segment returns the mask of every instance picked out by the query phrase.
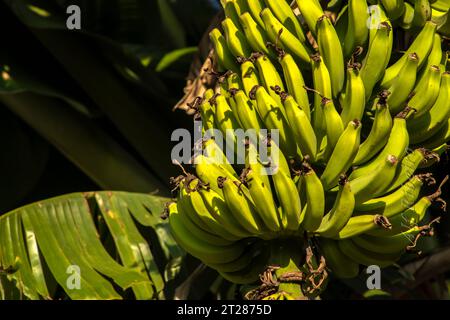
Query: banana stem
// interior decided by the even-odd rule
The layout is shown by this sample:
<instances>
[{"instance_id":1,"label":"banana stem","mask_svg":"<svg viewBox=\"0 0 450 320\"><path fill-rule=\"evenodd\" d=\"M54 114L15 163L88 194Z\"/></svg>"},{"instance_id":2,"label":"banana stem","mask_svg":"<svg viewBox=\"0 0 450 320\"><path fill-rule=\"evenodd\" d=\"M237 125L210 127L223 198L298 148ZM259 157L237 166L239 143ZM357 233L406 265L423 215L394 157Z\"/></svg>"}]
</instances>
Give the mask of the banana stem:
<instances>
[{"instance_id":1,"label":"banana stem","mask_svg":"<svg viewBox=\"0 0 450 320\"><path fill-rule=\"evenodd\" d=\"M274 271L276 278L279 283L278 292L283 292L295 299L305 299L301 286L301 282L303 281L303 274L300 270L301 262L304 258L303 244L292 239L288 240L284 240L274 241L271 246L271 252L270 265L274 267L275 271Z\"/></svg>"}]
</instances>

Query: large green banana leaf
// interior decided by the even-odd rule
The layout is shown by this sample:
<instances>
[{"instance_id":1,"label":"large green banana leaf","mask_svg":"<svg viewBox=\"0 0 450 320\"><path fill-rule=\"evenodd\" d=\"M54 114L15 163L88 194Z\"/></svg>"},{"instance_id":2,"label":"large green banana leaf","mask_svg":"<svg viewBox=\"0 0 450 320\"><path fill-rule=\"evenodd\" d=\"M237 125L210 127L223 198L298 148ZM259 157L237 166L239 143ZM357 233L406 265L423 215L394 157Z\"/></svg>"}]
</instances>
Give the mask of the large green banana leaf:
<instances>
[{"instance_id":1,"label":"large green banana leaf","mask_svg":"<svg viewBox=\"0 0 450 320\"><path fill-rule=\"evenodd\" d=\"M145 194L106 191L102 192L78 193L70 194L28 205L8 213L0 217L0 299L56 299L69 297L71 299L119 299L126 298L149 299L165 299L165 283L173 279L177 266L173 261L178 261L185 255L171 237L167 224L160 217L166 199ZM79 284L73 280L78 276Z\"/></svg>"}]
</instances>

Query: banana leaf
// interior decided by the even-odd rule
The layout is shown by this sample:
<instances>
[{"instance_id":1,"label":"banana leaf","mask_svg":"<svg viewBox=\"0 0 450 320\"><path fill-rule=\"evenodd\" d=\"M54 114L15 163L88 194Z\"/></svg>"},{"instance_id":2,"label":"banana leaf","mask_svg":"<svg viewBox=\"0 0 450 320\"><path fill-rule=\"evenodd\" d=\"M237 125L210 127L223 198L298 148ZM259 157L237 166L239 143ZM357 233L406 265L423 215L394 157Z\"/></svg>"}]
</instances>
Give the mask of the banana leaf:
<instances>
[{"instance_id":1,"label":"banana leaf","mask_svg":"<svg viewBox=\"0 0 450 320\"><path fill-rule=\"evenodd\" d=\"M156 67L156 72L161 72L170 67L174 64L181 59L188 57L192 60L192 55L198 51L198 47L186 47L188 48L184 48L172 51L168 53L161 59Z\"/></svg>"},{"instance_id":2,"label":"banana leaf","mask_svg":"<svg viewBox=\"0 0 450 320\"><path fill-rule=\"evenodd\" d=\"M161 220L160 215L166 199L143 194L119 192L90 192L70 194L31 204L8 213L0 217L0 298L55 299L61 297L60 289L71 299L121 299L131 295L138 299L164 299L166 282L164 278L165 268L171 260L183 258L184 253L177 245L170 234L167 223ZM11 290L12 284L17 289ZM78 281L72 281L76 277Z\"/></svg>"}]
</instances>

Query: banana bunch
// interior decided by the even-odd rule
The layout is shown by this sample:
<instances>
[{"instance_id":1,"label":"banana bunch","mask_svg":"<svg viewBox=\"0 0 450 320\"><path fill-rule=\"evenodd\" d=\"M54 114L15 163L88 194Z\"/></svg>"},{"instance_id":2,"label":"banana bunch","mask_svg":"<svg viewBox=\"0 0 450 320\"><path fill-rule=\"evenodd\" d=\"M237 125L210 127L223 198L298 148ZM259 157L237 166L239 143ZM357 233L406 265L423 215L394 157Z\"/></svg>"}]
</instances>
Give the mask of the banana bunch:
<instances>
[{"instance_id":1,"label":"banana bunch","mask_svg":"<svg viewBox=\"0 0 450 320\"><path fill-rule=\"evenodd\" d=\"M427 169L439 160L450 139L450 76L445 39L450 30L450 0L331 1L324 7L316 0L298 0L290 4L284 0L221 0L226 15L220 26L210 32L218 82L190 105L202 122L204 134L209 133L201 142L201 152L193 157L195 175L186 172L173 180L178 190L176 201L167 205L167 214L174 237L186 251L220 273L225 278L236 283L251 283L260 279L259 274L275 263L272 243L280 239L315 239L315 251L326 260L326 269L339 278L357 277L361 266L377 265L381 267L392 265L407 251L412 251L420 237L432 235L433 226L421 223L432 202L443 202L440 196L445 179L431 195L425 189L437 183ZM411 40L406 48L395 48L394 29L402 29ZM289 298L290 292L272 294L271 298ZM279 140L263 134L268 130L276 130ZM224 152L225 148L235 150L234 159ZM237 132L256 132L244 138ZM244 157L236 152L244 145ZM292 255L303 253L301 248Z\"/></svg>"}]
</instances>

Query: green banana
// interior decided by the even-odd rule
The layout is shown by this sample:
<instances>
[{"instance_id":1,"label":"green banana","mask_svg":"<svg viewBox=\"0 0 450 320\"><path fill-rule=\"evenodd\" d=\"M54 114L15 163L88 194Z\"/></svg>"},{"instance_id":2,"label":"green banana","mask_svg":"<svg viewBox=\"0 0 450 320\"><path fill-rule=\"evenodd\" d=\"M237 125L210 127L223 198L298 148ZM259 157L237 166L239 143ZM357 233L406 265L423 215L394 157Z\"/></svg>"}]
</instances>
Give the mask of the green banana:
<instances>
[{"instance_id":1,"label":"green banana","mask_svg":"<svg viewBox=\"0 0 450 320\"><path fill-rule=\"evenodd\" d=\"M401 17L403 14L405 10L405 5L404 0L380 0L381 3L385 9L387 15L390 19L395 20Z\"/></svg>"},{"instance_id":2,"label":"green banana","mask_svg":"<svg viewBox=\"0 0 450 320\"><path fill-rule=\"evenodd\" d=\"M397 171L395 177L386 193L388 193L395 190L402 185L412 177L414 173L420 165L434 158L435 156L434 154L423 148L418 148L404 157L398 166Z\"/></svg>"},{"instance_id":3,"label":"green banana","mask_svg":"<svg viewBox=\"0 0 450 320\"><path fill-rule=\"evenodd\" d=\"M250 245L248 246L241 255L241 256L231 262L219 264L215 264L207 263L206 265L209 267L221 272L229 273L238 272L249 267L250 264L251 266L253 255L252 251L255 250L255 247L258 242L254 243L256 244Z\"/></svg>"},{"instance_id":4,"label":"green banana","mask_svg":"<svg viewBox=\"0 0 450 320\"><path fill-rule=\"evenodd\" d=\"M239 17L241 10L237 2L237 0L225 0L224 8L225 18L227 18L231 19L236 27L240 29L241 28L239 20Z\"/></svg>"},{"instance_id":5,"label":"green banana","mask_svg":"<svg viewBox=\"0 0 450 320\"><path fill-rule=\"evenodd\" d=\"M185 215L196 225L201 229L228 241L237 241L239 238L227 231L210 213L204 205L203 201L197 191L198 181L192 180L191 182L187 181L183 182L180 186L180 192L178 198L177 204L180 214Z\"/></svg>"},{"instance_id":6,"label":"green banana","mask_svg":"<svg viewBox=\"0 0 450 320\"><path fill-rule=\"evenodd\" d=\"M203 97L204 101L209 101L209 99L211 99L214 95L214 91L213 89L209 89L204 92Z\"/></svg>"},{"instance_id":7,"label":"green banana","mask_svg":"<svg viewBox=\"0 0 450 320\"><path fill-rule=\"evenodd\" d=\"M410 4L406 2L405 3L405 11L402 16L400 20L399 18L399 26L403 29L408 30L414 27L413 22L415 16L415 12L414 7Z\"/></svg>"},{"instance_id":8,"label":"green banana","mask_svg":"<svg viewBox=\"0 0 450 320\"><path fill-rule=\"evenodd\" d=\"M349 123L346 129L340 137L320 179L325 190L327 190L335 186L337 183L341 174L345 174L350 168L359 148L360 140L361 122L356 120Z\"/></svg>"},{"instance_id":9,"label":"green banana","mask_svg":"<svg viewBox=\"0 0 450 320\"><path fill-rule=\"evenodd\" d=\"M441 160L442 155L448 151L449 150L449 146L445 143L443 143L443 144L431 150L431 152L426 160L422 162L419 166L420 169L428 168L434 166L435 164L440 162Z\"/></svg>"},{"instance_id":10,"label":"green banana","mask_svg":"<svg viewBox=\"0 0 450 320\"><path fill-rule=\"evenodd\" d=\"M316 232L322 237L331 238L335 237L346 225L352 216L355 204L355 200L350 184L344 175L339 182L340 186L340 189L332 209L325 215L322 221L320 226Z\"/></svg>"},{"instance_id":11,"label":"green banana","mask_svg":"<svg viewBox=\"0 0 450 320\"><path fill-rule=\"evenodd\" d=\"M206 264L210 267L222 273L229 274L237 274L242 273L250 268L253 264L253 260L264 252L265 248L265 244L261 241L257 241L247 244L242 255L235 260L224 264Z\"/></svg>"},{"instance_id":12,"label":"green banana","mask_svg":"<svg viewBox=\"0 0 450 320\"><path fill-rule=\"evenodd\" d=\"M318 19L324 15L324 11L317 0L296 0L297 6L309 29L313 35L317 35L317 25Z\"/></svg>"},{"instance_id":13,"label":"green banana","mask_svg":"<svg viewBox=\"0 0 450 320\"><path fill-rule=\"evenodd\" d=\"M433 106L436 101L439 94L440 89L441 77L441 68L437 65L432 65L427 71L422 79L418 82L414 91L414 95L409 102L408 105L415 110L414 114L410 119L421 116L427 112Z\"/></svg>"},{"instance_id":14,"label":"green banana","mask_svg":"<svg viewBox=\"0 0 450 320\"><path fill-rule=\"evenodd\" d=\"M389 218L405 210L416 202L420 194L421 189L427 176L420 175L416 175L405 184L394 192L388 195L378 198L374 198L356 206L357 213L364 214L382 214L386 217Z\"/></svg>"},{"instance_id":15,"label":"green banana","mask_svg":"<svg viewBox=\"0 0 450 320\"><path fill-rule=\"evenodd\" d=\"M367 27L367 22L369 19L369 13L368 6L366 1L354 0L348 0L348 24L343 46L344 50L344 56L349 58L358 46L364 47L367 41L369 33L369 29Z\"/></svg>"},{"instance_id":16,"label":"green banana","mask_svg":"<svg viewBox=\"0 0 450 320\"><path fill-rule=\"evenodd\" d=\"M281 229L281 220L278 214L273 198L272 193L270 189L270 185L267 185L260 176L260 172L251 169L246 171L246 179L250 193L253 199L258 213L268 229L274 232L279 232Z\"/></svg>"},{"instance_id":17,"label":"green banana","mask_svg":"<svg viewBox=\"0 0 450 320\"><path fill-rule=\"evenodd\" d=\"M310 60L308 51L304 44L293 34L287 29L283 25L272 13L268 7L261 12L261 18L263 19L267 33L269 38L275 46L280 47L299 59L305 66L308 65Z\"/></svg>"},{"instance_id":18,"label":"green banana","mask_svg":"<svg viewBox=\"0 0 450 320\"><path fill-rule=\"evenodd\" d=\"M431 20L439 25L439 23L438 22L441 17L445 16L447 12L445 11L441 11L437 10L432 7L431 12L432 10L432 15Z\"/></svg>"},{"instance_id":19,"label":"green banana","mask_svg":"<svg viewBox=\"0 0 450 320\"><path fill-rule=\"evenodd\" d=\"M355 216L350 218L344 228L341 229L337 235L332 238L339 239L348 239L357 236L361 234L368 233L374 230L382 230L378 232L382 232L389 231L392 227L390 221L386 218L380 215L361 215L359 216Z\"/></svg>"},{"instance_id":20,"label":"green banana","mask_svg":"<svg viewBox=\"0 0 450 320\"><path fill-rule=\"evenodd\" d=\"M409 208L405 211L395 216L389 220L392 227L389 229L384 229L374 228L365 232L367 235L374 236L378 236L387 237L396 235L406 231L418 225L424 218L432 202L428 197L423 197L413 206Z\"/></svg>"},{"instance_id":21,"label":"green banana","mask_svg":"<svg viewBox=\"0 0 450 320\"><path fill-rule=\"evenodd\" d=\"M267 147L268 164L272 170L272 173L275 174L279 171L283 172L285 175L290 176L291 172L288 161L276 142L270 137L265 138Z\"/></svg>"},{"instance_id":22,"label":"green banana","mask_svg":"<svg viewBox=\"0 0 450 320\"><path fill-rule=\"evenodd\" d=\"M347 68L347 76L345 89L344 93L340 95L340 104L343 110L341 113L341 118L345 127L351 120L362 120L364 112L366 99L365 94L365 89L363 80L360 73L358 64L349 64Z\"/></svg>"},{"instance_id":23,"label":"green banana","mask_svg":"<svg viewBox=\"0 0 450 320\"><path fill-rule=\"evenodd\" d=\"M177 219L179 219L181 224L183 225L194 234L203 240L207 243L214 246L229 246L234 242L221 237L215 234L206 231L193 222L189 216L190 215L184 211L186 210L184 206L179 206L175 203L168 203L166 208L169 212L169 219L171 212L177 214Z\"/></svg>"},{"instance_id":24,"label":"green banana","mask_svg":"<svg viewBox=\"0 0 450 320\"><path fill-rule=\"evenodd\" d=\"M223 228L211 215L204 207L202 203L195 202L196 207L194 207L191 196L197 188L201 187L203 185L193 176L189 176L183 179L179 186L180 191L177 198L177 206L181 214L185 214L196 225L203 230L218 236L228 241L234 241L239 239Z\"/></svg>"},{"instance_id":25,"label":"green banana","mask_svg":"<svg viewBox=\"0 0 450 320\"><path fill-rule=\"evenodd\" d=\"M400 253L396 253L392 254L388 253L376 253L363 248L357 245L350 239L346 239L338 242L339 247L344 254L349 258L357 263L367 266L376 265L382 268L386 267L395 263L400 257Z\"/></svg>"},{"instance_id":26,"label":"green banana","mask_svg":"<svg viewBox=\"0 0 450 320\"><path fill-rule=\"evenodd\" d=\"M202 122L202 131L205 132L212 130L215 128L214 110L208 100L210 99L203 99L198 108L199 110ZM211 90L207 90L211 92L213 91Z\"/></svg>"},{"instance_id":27,"label":"green banana","mask_svg":"<svg viewBox=\"0 0 450 320\"><path fill-rule=\"evenodd\" d=\"M422 79L426 76L429 71L431 66L435 65L436 66L440 66L442 62L444 65L446 61L443 62L444 56L444 53L442 49L442 40L440 35L436 33L434 36L433 45L431 50L427 58L427 60L420 73L418 77L418 81L422 81ZM445 70L445 65L444 67L441 71L442 72L446 71Z\"/></svg>"},{"instance_id":28,"label":"green banana","mask_svg":"<svg viewBox=\"0 0 450 320\"><path fill-rule=\"evenodd\" d=\"M350 176L351 187L355 195L356 203L358 205L365 202L370 199L384 194L385 190L389 187L395 176L397 164L398 164L398 158L393 155L388 155L378 162L374 168L362 175L352 178L352 176L355 171Z\"/></svg>"},{"instance_id":29,"label":"green banana","mask_svg":"<svg viewBox=\"0 0 450 320\"><path fill-rule=\"evenodd\" d=\"M169 223L172 233L178 244L195 257L203 261L213 263L226 263L234 260L240 256L244 252L244 248L240 243L235 243L228 246L216 246L209 244L202 239L198 238L198 236L193 234L183 223L178 212L176 205L172 204L169 208Z\"/></svg>"},{"instance_id":30,"label":"green banana","mask_svg":"<svg viewBox=\"0 0 450 320\"><path fill-rule=\"evenodd\" d=\"M294 156L297 154L296 145L292 144L293 139L291 130L284 114L284 106L282 110L277 103L269 94L264 87L259 86L255 86L249 98L256 100L258 112L263 122L268 129L274 129L279 130L279 140L281 148L286 154L288 156Z\"/></svg>"},{"instance_id":31,"label":"green banana","mask_svg":"<svg viewBox=\"0 0 450 320\"><path fill-rule=\"evenodd\" d=\"M446 37L449 37L450 35L450 9L448 9L444 14L436 18L432 19L432 21L436 22L438 27L437 28L437 32L442 35Z\"/></svg>"},{"instance_id":32,"label":"green banana","mask_svg":"<svg viewBox=\"0 0 450 320\"><path fill-rule=\"evenodd\" d=\"M269 258L269 250L263 250L260 253L252 257L252 261L250 265L248 265L245 269L235 272L227 272L219 271L220 275L227 280L233 283L240 284L249 284L255 282L259 279L260 274L267 269L267 265Z\"/></svg>"},{"instance_id":33,"label":"green banana","mask_svg":"<svg viewBox=\"0 0 450 320\"><path fill-rule=\"evenodd\" d=\"M304 183L305 192L307 201L305 205L303 210L301 219L302 223L301 225L303 229L311 232L315 231L319 228L322 221L324 215L325 205L325 197L323 187L321 182L319 178L316 174L312 167L308 163L303 163L302 176Z\"/></svg>"},{"instance_id":34,"label":"green banana","mask_svg":"<svg viewBox=\"0 0 450 320\"><path fill-rule=\"evenodd\" d=\"M228 102L224 95L220 94L210 99L210 103L215 106L215 122L218 129L220 129L225 139L227 146L233 150L236 150L235 146L237 142L235 137L234 130L241 128L238 121L235 117L231 107Z\"/></svg>"},{"instance_id":35,"label":"green banana","mask_svg":"<svg viewBox=\"0 0 450 320\"><path fill-rule=\"evenodd\" d=\"M282 97L282 98L286 112L288 121L291 128L296 141L301 151L304 156L308 155L310 157L311 161L315 161L317 153L317 139L313 128L309 120L306 112L301 108L293 97L289 95L285 94Z\"/></svg>"},{"instance_id":36,"label":"green banana","mask_svg":"<svg viewBox=\"0 0 450 320\"><path fill-rule=\"evenodd\" d=\"M443 145L447 143L446 142L450 141L450 118L449 118L443 127L437 131L434 135L427 140L422 143L421 143L425 148L429 149L433 149L438 148Z\"/></svg>"},{"instance_id":37,"label":"green banana","mask_svg":"<svg viewBox=\"0 0 450 320\"><path fill-rule=\"evenodd\" d=\"M227 173L234 176L237 180L238 176L232 165L229 162L226 155L223 152L222 147L218 145L215 138L211 138L203 141L203 155L216 164L220 165L220 167L227 171Z\"/></svg>"},{"instance_id":38,"label":"green banana","mask_svg":"<svg viewBox=\"0 0 450 320\"><path fill-rule=\"evenodd\" d=\"M322 56L325 64L330 74L333 97L337 97L343 88L345 76L343 52L338 36L329 18L325 16L320 17L317 24L317 41L320 55Z\"/></svg>"},{"instance_id":39,"label":"green banana","mask_svg":"<svg viewBox=\"0 0 450 320\"><path fill-rule=\"evenodd\" d=\"M229 90L230 94L228 101L232 107L233 115L240 125L240 127L246 130L250 129L254 129L258 131L261 127L262 123L259 117L255 107L253 103L242 90L233 89Z\"/></svg>"},{"instance_id":40,"label":"green banana","mask_svg":"<svg viewBox=\"0 0 450 320\"><path fill-rule=\"evenodd\" d=\"M276 86L280 87L282 91L285 91L284 83L282 79L275 66L267 56L260 54L254 54L255 62L256 68L257 66L259 77L260 75L261 84L266 90L272 98L277 104L280 111L285 115L284 109L280 98L276 92L271 89L271 88Z\"/></svg>"},{"instance_id":41,"label":"green banana","mask_svg":"<svg viewBox=\"0 0 450 320\"><path fill-rule=\"evenodd\" d=\"M246 95L249 96L250 93L254 86L262 84L260 82L260 80L259 75L257 69L251 60L249 60L245 59L241 64L241 78L243 87Z\"/></svg>"},{"instance_id":42,"label":"green banana","mask_svg":"<svg viewBox=\"0 0 450 320\"><path fill-rule=\"evenodd\" d=\"M286 1L279 1L265 0L266 5L271 11L278 20L282 23L285 28L299 39L303 43L305 43L306 39L304 32L297 18Z\"/></svg>"},{"instance_id":43,"label":"green banana","mask_svg":"<svg viewBox=\"0 0 450 320\"><path fill-rule=\"evenodd\" d=\"M382 79L391 56L393 41L393 33L391 25L385 21L380 24L378 29L376 29L376 33L370 35L368 52L362 62L362 66L360 72L361 77L364 83L366 100L368 100L372 94L373 89L378 82Z\"/></svg>"},{"instance_id":44,"label":"green banana","mask_svg":"<svg viewBox=\"0 0 450 320\"><path fill-rule=\"evenodd\" d=\"M438 97L435 103L430 110L420 117L412 119L408 122L408 131L409 129L412 144L417 144L423 142L436 133L445 125L450 117L450 109L449 105L450 95L450 72L444 72L442 76L440 89Z\"/></svg>"},{"instance_id":45,"label":"green banana","mask_svg":"<svg viewBox=\"0 0 450 320\"><path fill-rule=\"evenodd\" d=\"M241 81L239 75L231 71L230 71L225 74L219 78L218 82L222 82L221 89L221 95L225 98L234 115L235 114L236 106L231 93L242 88L243 86ZM213 104L216 104L215 100L217 96L213 96L210 100ZM234 116L237 121L239 120Z\"/></svg>"},{"instance_id":46,"label":"green banana","mask_svg":"<svg viewBox=\"0 0 450 320\"><path fill-rule=\"evenodd\" d=\"M406 107L406 103L413 89L416 82L416 78L419 58L416 53L412 53L408 55L406 60L397 77L392 82L391 86L387 90L391 93L387 100L392 115L398 114L401 111Z\"/></svg>"},{"instance_id":47,"label":"green banana","mask_svg":"<svg viewBox=\"0 0 450 320\"><path fill-rule=\"evenodd\" d=\"M353 165L360 165L367 162L375 156L380 150L384 148L389 139L389 136L391 132L393 121L391 117L389 109L386 101L387 91L381 94L376 106L376 110L375 119L368 137L364 141L360 146L359 150L354 160Z\"/></svg>"},{"instance_id":48,"label":"green banana","mask_svg":"<svg viewBox=\"0 0 450 320\"><path fill-rule=\"evenodd\" d=\"M431 8L430 1L428 0L415 0L414 3L414 15L413 20L412 22L414 26L419 27L423 27L427 20L428 22L431 18Z\"/></svg>"},{"instance_id":49,"label":"green banana","mask_svg":"<svg viewBox=\"0 0 450 320\"><path fill-rule=\"evenodd\" d=\"M268 56L275 58L275 55L268 49L266 45L269 41L268 36L266 32L263 27L257 24L250 14L247 12L240 16L240 20L243 27L243 30L247 39L248 43L255 52L260 52Z\"/></svg>"},{"instance_id":50,"label":"green banana","mask_svg":"<svg viewBox=\"0 0 450 320\"><path fill-rule=\"evenodd\" d=\"M327 141L326 150L325 154L331 154L332 153L340 138L344 131L344 126L341 118L335 107L333 100L323 97L322 100L322 104L323 114L326 126L326 135Z\"/></svg>"},{"instance_id":51,"label":"green banana","mask_svg":"<svg viewBox=\"0 0 450 320\"><path fill-rule=\"evenodd\" d=\"M378 253L395 254L400 252L404 252L407 248L411 246L415 246L416 238L417 235L424 231L424 228L416 226L406 231L396 235L385 237L378 237L367 235L361 235L357 237L352 238L352 241L358 246L372 252Z\"/></svg>"},{"instance_id":52,"label":"green banana","mask_svg":"<svg viewBox=\"0 0 450 320\"><path fill-rule=\"evenodd\" d=\"M275 189L278 201L282 210L282 219L286 220L287 224L286 229L294 231L298 230L300 225L301 209L301 201L295 184L291 178L290 175L286 175L283 171L279 170L278 172L271 176Z\"/></svg>"},{"instance_id":53,"label":"green banana","mask_svg":"<svg viewBox=\"0 0 450 320\"><path fill-rule=\"evenodd\" d=\"M360 167L353 171L350 177L350 180L366 175L370 172L374 170L380 163L385 161L387 155L393 155L400 162L406 154L408 149L410 139L405 118L405 115L410 111L405 109L405 111L397 115L393 122L392 129L387 143L384 148L379 154L379 155L367 164Z\"/></svg>"},{"instance_id":54,"label":"green banana","mask_svg":"<svg viewBox=\"0 0 450 320\"><path fill-rule=\"evenodd\" d=\"M449 10L450 8L450 3L446 0L437 0L431 4L432 8L433 8L440 11L445 11L445 12Z\"/></svg>"},{"instance_id":55,"label":"green banana","mask_svg":"<svg viewBox=\"0 0 450 320\"><path fill-rule=\"evenodd\" d=\"M243 57L247 58L251 56L252 50L247 42L246 37L237 27L234 23L230 18L227 18L222 21L222 26L224 30L227 43L228 47L233 55L236 57Z\"/></svg>"},{"instance_id":56,"label":"green banana","mask_svg":"<svg viewBox=\"0 0 450 320\"><path fill-rule=\"evenodd\" d=\"M324 238L320 238L319 241L320 250L325 258L327 266L331 269L332 274L334 274L337 278L344 279L354 278L358 276L359 272L359 264L348 258L341 250L338 245L337 241Z\"/></svg>"},{"instance_id":57,"label":"green banana","mask_svg":"<svg viewBox=\"0 0 450 320\"><path fill-rule=\"evenodd\" d=\"M230 101L231 93L230 95L230 90L239 90L243 89L243 85L240 77L239 74L229 71L225 76L226 86L227 90L226 94L222 94Z\"/></svg>"},{"instance_id":58,"label":"green banana","mask_svg":"<svg viewBox=\"0 0 450 320\"><path fill-rule=\"evenodd\" d=\"M196 172L201 181L208 184L214 191L222 195L222 190L218 187L217 182L217 176L225 176L231 179L237 180L234 174L228 171L222 164L218 163L213 159L211 159L206 156L202 154L197 156L196 156L194 160Z\"/></svg>"},{"instance_id":59,"label":"green banana","mask_svg":"<svg viewBox=\"0 0 450 320\"><path fill-rule=\"evenodd\" d=\"M444 211L447 205L440 197L442 194L442 187L448 180L449 176L446 176L441 183L438 188L436 192L428 196L423 197L416 203L403 212L394 216L389 219L391 226L389 229L385 230L369 229L366 233L373 236L390 236L398 234L406 231L413 227L418 225L424 218L426 214L428 209L433 202L441 202L441 207Z\"/></svg>"},{"instance_id":60,"label":"green banana","mask_svg":"<svg viewBox=\"0 0 450 320\"><path fill-rule=\"evenodd\" d=\"M241 189L246 187L240 183L223 177L218 177L218 184L220 188L222 188L224 199L231 213L242 227L251 234L256 235L261 235L264 230L262 228L262 223L260 220L253 203L248 200Z\"/></svg>"},{"instance_id":61,"label":"green banana","mask_svg":"<svg viewBox=\"0 0 450 320\"><path fill-rule=\"evenodd\" d=\"M232 234L237 237L242 238L240 239L254 236L244 228L242 226L230 211L227 204L221 196L212 189L207 190L202 188L201 187L198 191L203 201L204 205L208 210L213 217L221 224Z\"/></svg>"},{"instance_id":62,"label":"green banana","mask_svg":"<svg viewBox=\"0 0 450 320\"><path fill-rule=\"evenodd\" d=\"M254 104L242 90L238 90L233 92L232 96L235 103L236 107L233 111L240 124L243 129L248 130L254 129L257 133L264 126L261 120Z\"/></svg>"},{"instance_id":63,"label":"green banana","mask_svg":"<svg viewBox=\"0 0 450 320\"><path fill-rule=\"evenodd\" d=\"M303 76L299 67L296 63L294 59L290 54L285 53L281 54L279 60L282 67L285 81L287 87L287 91L295 100L299 104L306 115L310 120L310 109L308 96L305 88L305 82Z\"/></svg>"},{"instance_id":64,"label":"green banana","mask_svg":"<svg viewBox=\"0 0 450 320\"><path fill-rule=\"evenodd\" d=\"M418 70L424 65L431 50L433 46L434 39L434 35L436 31L436 26L435 22L427 21L424 26L411 45L406 51L400 59L388 68L387 68L382 81L380 85L384 88L389 88L394 80L398 75L406 62L408 60L408 56L412 53L416 53L419 59L418 64Z\"/></svg>"},{"instance_id":65,"label":"green banana","mask_svg":"<svg viewBox=\"0 0 450 320\"><path fill-rule=\"evenodd\" d=\"M234 0L235 2L236 10L238 15L242 15L244 13L249 11L249 7L247 3L249 1L245 0Z\"/></svg>"},{"instance_id":66,"label":"green banana","mask_svg":"<svg viewBox=\"0 0 450 320\"><path fill-rule=\"evenodd\" d=\"M257 173L257 174L267 188L271 191L271 182L269 177L272 172L270 167L266 167L262 162L258 154L258 152L254 144L250 141L246 144L245 165L246 170L251 170Z\"/></svg>"},{"instance_id":67,"label":"green banana","mask_svg":"<svg viewBox=\"0 0 450 320\"><path fill-rule=\"evenodd\" d=\"M264 0L247 0L247 4L250 12L253 18L258 24L260 27L264 28L264 23L261 18L260 15L261 11L265 8L265 4Z\"/></svg>"},{"instance_id":68,"label":"green banana","mask_svg":"<svg viewBox=\"0 0 450 320\"><path fill-rule=\"evenodd\" d=\"M314 129L316 133L318 143L318 147L320 147L323 138L326 134L326 125L322 107L322 100L321 95L330 98L332 97L332 93L330 75L328 70L322 59L319 54L316 54L311 57L313 80L314 88L322 95L316 94L314 96L314 108L312 111L312 122Z\"/></svg>"},{"instance_id":69,"label":"green banana","mask_svg":"<svg viewBox=\"0 0 450 320\"><path fill-rule=\"evenodd\" d=\"M390 18L388 18L386 11L383 6L379 3L373 3L369 8L369 13L370 19L368 22L367 26L369 29L369 40L374 38L375 35L378 29L381 28L381 24L386 23L392 28L392 23ZM379 1L377 0L373 0L377 2Z\"/></svg>"},{"instance_id":70,"label":"green banana","mask_svg":"<svg viewBox=\"0 0 450 320\"><path fill-rule=\"evenodd\" d=\"M220 70L231 70L234 72L238 72L239 68L236 62L235 63L235 58L228 47L227 42L225 38L219 30L219 29L215 28L209 33L210 39L214 47L215 57L216 55Z\"/></svg>"},{"instance_id":71,"label":"green banana","mask_svg":"<svg viewBox=\"0 0 450 320\"><path fill-rule=\"evenodd\" d=\"M188 106L189 113L202 122L202 133L213 139L203 138L200 153L197 142L193 161L198 178L187 173L171 180L180 189L176 204L168 204L169 225L181 247L232 282L246 284L254 283L270 261L267 240L304 235L318 240L318 248L328 261L329 271L339 278L352 278L359 274L359 265L376 264L383 267L395 263L408 246L432 231L431 225L419 226L431 202L440 201L441 187L432 195L420 198L423 185L436 183L431 173L417 174L417 170L427 168L439 161L450 139L450 81L446 35L450 34L449 8L438 12L435 7L450 6L441 0L390 0L350 1L334 0L321 5L318 0L297 0L297 9L283 0L220 0L226 12L221 31L215 27L210 33L212 70L203 69L209 79L200 79L196 98ZM223 152L221 132L226 135L227 156L241 157L241 132L245 134L245 169L239 177ZM394 34L392 25L408 30L406 40L413 39L412 44L398 57L392 57ZM361 64L356 61L365 48L367 51ZM309 277L304 287L315 283ZM290 298L279 291L278 298ZM271 130L268 137L263 136L266 129ZM319 268L318 260L313 258L315 267ZM314 95L313 107L308 104ZM345 66L344 58L351 60ZM317 53L311 56L312 47ZM235 152L228 154L232 146Z\"/></svg>"}]
</instances>

